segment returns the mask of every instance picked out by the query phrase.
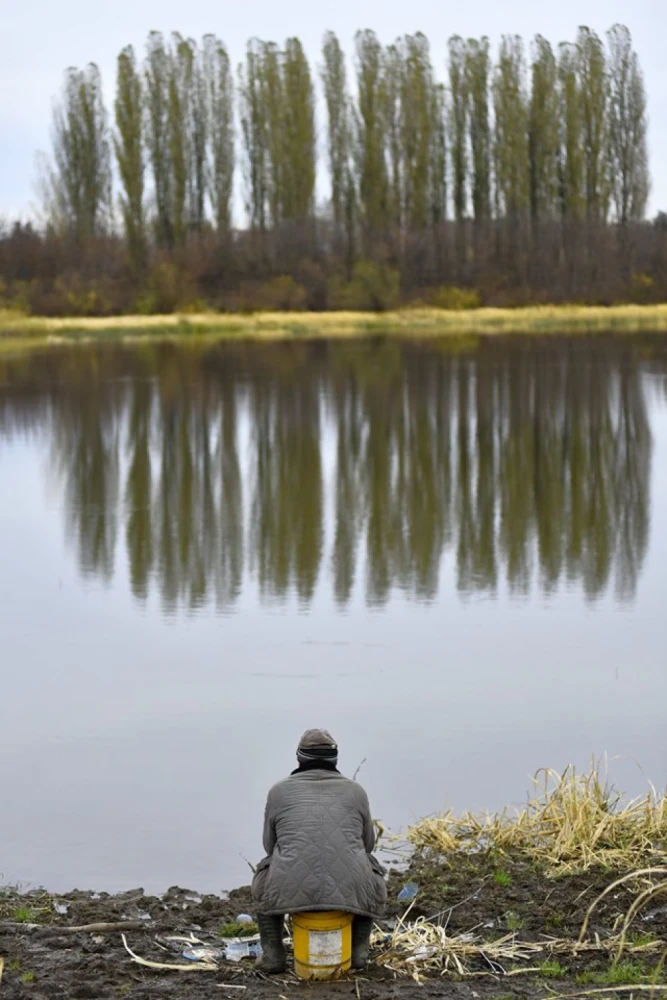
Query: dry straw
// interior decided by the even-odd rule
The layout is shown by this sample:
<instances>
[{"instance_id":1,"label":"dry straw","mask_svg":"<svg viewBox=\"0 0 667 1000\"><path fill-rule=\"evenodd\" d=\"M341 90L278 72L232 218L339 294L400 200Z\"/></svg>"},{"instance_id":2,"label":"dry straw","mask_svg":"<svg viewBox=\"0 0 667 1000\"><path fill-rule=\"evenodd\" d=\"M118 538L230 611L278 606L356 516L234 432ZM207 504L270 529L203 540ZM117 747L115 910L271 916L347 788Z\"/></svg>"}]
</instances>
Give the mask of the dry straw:
<instances>
[{"instance_id":1,"label":"dry straw","mask_svg":"<svg viewBox=\"0 0 667 1000\"><path fill-rule=\"evenodd\" d=\"M472 933L449 935L445 926L423 918L408 924L404 917L377 955L376 962L400 976L409 976L418 982L430 977L452 973L467 977L494 976L514 976L540 972L543 962L560 957L575 958L583 954L594 954L604 956L616 962L621 954L655 954L664 948L664 943L658 940L630 944L625 936L616 934L604 939L597 934L588 940L548 937L538 941L522 941L514 934L508 934L491 941L485 941Z\"/></svg>"},{"instance_id":2,"label":"dry straw","mask_svg":"<svg viewBox=\"0 0 667 1000\"><path fill-rule=\"evenodd\" d=\"M656 793L653 788L643 797L627 801L606 782L606 768L594 762L589 773L579 773L571 766L561 774L549 769L541 769L534 778L535 794L525 807L512 811L506 809L499 813L479 815L469 812L457 817L450 811L440 816L424 820L409 831L408 838L414 846L445 855L491 850L528 856L552 876L579 874L596 867L617 871L630 871L643 863L667 860L667 797Z\"/></svg>"}]
</instances>

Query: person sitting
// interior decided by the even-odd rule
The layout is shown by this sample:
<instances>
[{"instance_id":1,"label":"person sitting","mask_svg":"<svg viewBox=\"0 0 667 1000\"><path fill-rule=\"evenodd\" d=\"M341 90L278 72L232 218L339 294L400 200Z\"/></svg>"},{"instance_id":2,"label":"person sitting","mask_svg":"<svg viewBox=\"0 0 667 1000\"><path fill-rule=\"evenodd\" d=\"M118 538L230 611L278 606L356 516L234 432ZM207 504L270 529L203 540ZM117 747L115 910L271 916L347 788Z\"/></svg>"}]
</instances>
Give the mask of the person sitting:
<instances>
[{"instance_id":1,"label":"person sitting","mask_svg":"<svg viewBox=\"0 0 667 1000\"><path fill-rule=\"evenodd\" d=\"M282 934L285 914L304 912L340 911L353 914L352 935L352 968L362 969L368 960L373 919L382 915L386 901L384 869L372 853L376 840L367 794L359 784L341 775L337 768L338 746L327 730L311 729L304 733L297 747L298 768L270 790L266 804L263 837L266 856L257 867L252 886L263 955L257 961L257 969L272 974L283 972L287 966Z\"/></svg>"}]
</instances>

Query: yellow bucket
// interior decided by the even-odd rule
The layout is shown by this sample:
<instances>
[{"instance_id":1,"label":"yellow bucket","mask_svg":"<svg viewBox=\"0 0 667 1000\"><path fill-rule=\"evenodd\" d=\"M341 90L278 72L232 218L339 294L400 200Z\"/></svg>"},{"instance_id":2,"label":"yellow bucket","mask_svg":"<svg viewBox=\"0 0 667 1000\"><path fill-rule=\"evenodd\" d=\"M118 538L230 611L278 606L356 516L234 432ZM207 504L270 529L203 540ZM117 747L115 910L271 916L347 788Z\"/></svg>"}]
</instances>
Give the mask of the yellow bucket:
<instances>
[{"instance_id":1,"label":"yellow bucket","mask_svg":"<svg viewBox=\"0 0 667 1000\"><path fill-rule=\"evenodd\" d=\"M312 980L330 980L349 970L351 965L352 939L352 914L340 912L309 912L292 914L295 970L300 978Z\"/></svg>"}]
</instances>

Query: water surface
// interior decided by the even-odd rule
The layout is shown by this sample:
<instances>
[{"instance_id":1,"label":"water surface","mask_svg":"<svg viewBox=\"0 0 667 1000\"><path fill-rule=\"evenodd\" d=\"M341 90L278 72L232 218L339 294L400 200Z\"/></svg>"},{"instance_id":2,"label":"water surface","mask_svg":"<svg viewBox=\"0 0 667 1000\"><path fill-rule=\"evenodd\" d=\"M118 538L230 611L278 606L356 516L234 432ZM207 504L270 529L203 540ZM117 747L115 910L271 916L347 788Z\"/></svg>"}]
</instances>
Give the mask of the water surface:
<instances>
[{"instance_id":1,"label":"water surface","mask_svg":"<svg viewBox=\"0 0 667 1000\"><path fill-rule=\"evenodd\" d=\"M664 602L667 558L667 346L661 338L581 338L411 342L61 346L0 359L0 797L0 867L6 879L61 889L77 886L113 890L139 885L156 892L174 883L214 890L244 882L260 851L261 822L266 788L292 768L295 740L308 725L327 725L340 742L342 769L360 772L376 816L395 830L444 806L495 808L522 798L535 768L587 764L591 754L619 755L612 775L632 793L666 782L664 706L667 694Z\"/></svg>"}]
</instances>

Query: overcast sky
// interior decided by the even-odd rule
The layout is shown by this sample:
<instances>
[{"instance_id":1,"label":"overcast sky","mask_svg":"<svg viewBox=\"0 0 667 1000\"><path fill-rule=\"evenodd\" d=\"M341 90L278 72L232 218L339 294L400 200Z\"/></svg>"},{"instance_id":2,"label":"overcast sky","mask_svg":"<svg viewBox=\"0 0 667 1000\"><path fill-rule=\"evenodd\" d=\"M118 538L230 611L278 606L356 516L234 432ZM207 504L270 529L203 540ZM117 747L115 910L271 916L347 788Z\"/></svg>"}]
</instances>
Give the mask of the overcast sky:
<instances>
[{"instance_id":1,"label":"overcast sky","mask_svg":"<svg viewBox=\"0 0 667 1000\"><path fill-rule=\"evenodd\" d=\"M116 55L129 42L142 52L149 30L176 31L197 38L210 31L225 40L235 66L242 56L245 43L250 36L279 41L294 34L300 36L312 61L318 63L322 33L329 28L337 32L347 52L351 53L354 33L360 28L374 28L386 44L401 34L422 31L428 36L437 73L444 78L446 42L449 35L476 36L487 34L495 47L502 33L519 33L527 41L540 32L554 44L574 38L578 24L585 24L602 34L618 20L630 28L645 76L648 97L650 166L653 183L649 206L650 213L667 209L667 1L655 0L564 0L544 7L533 0L512 0L500 5L497 0L451 3L417 0L402 4L395 0L338 0L331 4L314 3L310 0L251 0L229 4L204 0L188 4L174 0L116 0L106 5L77 0L0 0L0 21L3 43L0 65L0 217L28 217L35 202L35 153L49 149L51 107L66 67L95 62L101 67L110 111Z\"/></svg>"}]
</instances>

